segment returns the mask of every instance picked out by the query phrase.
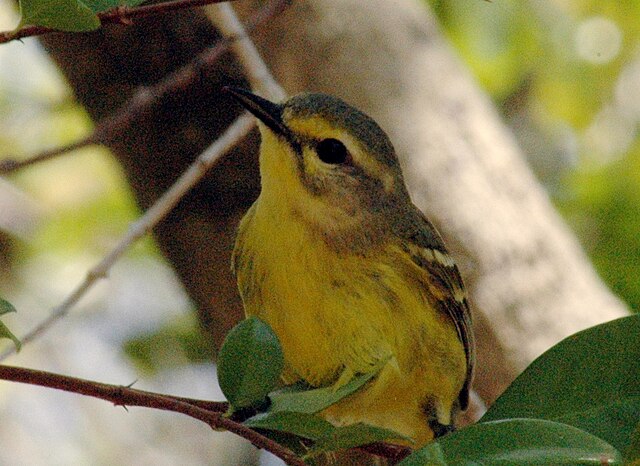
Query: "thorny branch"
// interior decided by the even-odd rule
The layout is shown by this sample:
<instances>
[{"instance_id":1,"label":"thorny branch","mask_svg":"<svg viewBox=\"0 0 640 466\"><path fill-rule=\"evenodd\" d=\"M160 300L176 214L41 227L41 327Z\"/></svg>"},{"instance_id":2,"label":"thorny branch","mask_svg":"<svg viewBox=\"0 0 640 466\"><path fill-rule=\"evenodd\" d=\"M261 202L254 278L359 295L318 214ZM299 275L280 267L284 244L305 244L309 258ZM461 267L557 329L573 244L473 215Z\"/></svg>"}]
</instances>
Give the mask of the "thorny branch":
<instances>
[{"instance_id":1,"label":"thorny branch","mask_svg":"<svg viewBox=\"0 0 640 466\"><path fill-rule=\"evenodd\" d=\"M175 412L183 414L206 423L213 428L228 430L248 440L255 446L270 452L290 465L305 465L304 461L291 450L238 422L224 416L229 403L187 398L134 389L129 386L106 384L44 371L12 366L0 365L0 380L5 380L50 388L109 401L117 406L130 407L136 406ZM389 459L394 464L402 460L411 453L410 447L378 442L357 448L367 453Z\"/></svg>"},{"instance_id":2,"label":"thorny branch","mask_svg":"<svg viewBox=\"0 0 640 466\"><path fill-rule=\"evenodd\" d=\"M112 402L115 406L136 406L176 412L183 414L206 423L213 428L226 430L234 433L248 440L256 447L267 450L291 465L304 466L305 462L289 449L238 422L232 420L224 416L228 406L225 402L214 402L178 397L139 390L128 387L101 383L48 372L10 366L0 365L0 379L51 388L101 399Z\"/></svg>"}]
</instances>

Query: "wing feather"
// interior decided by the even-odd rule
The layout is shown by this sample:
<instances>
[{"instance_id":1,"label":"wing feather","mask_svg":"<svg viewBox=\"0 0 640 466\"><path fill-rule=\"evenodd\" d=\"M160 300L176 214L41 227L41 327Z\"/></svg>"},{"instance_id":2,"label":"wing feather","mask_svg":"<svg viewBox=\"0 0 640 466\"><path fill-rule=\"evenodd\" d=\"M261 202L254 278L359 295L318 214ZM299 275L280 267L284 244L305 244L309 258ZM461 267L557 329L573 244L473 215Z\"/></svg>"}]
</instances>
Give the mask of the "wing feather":
<instances>
[{"instance_id":1,"label":"wing feather","mask_svg":"<svg viewBox=\"0 0 640 466\"><path fill-rule=\"evenodd\" d=\"M475 344L472 326L472 320L466 293L462 279L456 264L446 250L443 240L436 229L421 212L416 209L412 222L403 225L399 232L402 238L406 241L405 246L413 261L429 274L434 296L434 304L439 311L448 316L455 326L459 338L464 348L467 366L466 378L458 399L462 410L466 409L469 401L469 391L473 376L475 363Z\"/></svg>"}]
</instances>

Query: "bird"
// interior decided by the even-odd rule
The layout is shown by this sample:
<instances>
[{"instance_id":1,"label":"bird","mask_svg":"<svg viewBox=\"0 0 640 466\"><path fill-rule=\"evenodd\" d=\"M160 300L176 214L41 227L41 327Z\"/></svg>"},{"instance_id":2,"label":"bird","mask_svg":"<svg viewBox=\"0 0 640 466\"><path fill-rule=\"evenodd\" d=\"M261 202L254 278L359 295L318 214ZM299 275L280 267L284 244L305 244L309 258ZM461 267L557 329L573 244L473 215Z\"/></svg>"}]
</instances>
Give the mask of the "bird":
<instances>
[{"instance_id":1,"label":"bird","mask_svg":"<svg viewBox=\"0 0 640 466\"><path fill-rule=\"evenodd\" d=\"M454 430L456 414L468 407L475 362L472 320L463 280L438 231L410 199L396 152L387 134L372 118L335 96L321 93L301 93L276 104L242 88L228 87L224 90L257 119L261 138L259 157L261 192L240 222L231 261L246 315L258 317L271 326L281 343L285 364L282 377L285 384L302 383L312 387L341 387L357 376L380 370L364 387L319 413L338 427L360 422L395 431L410 440L406 443L414 449Z\"/></svg>"}]
</instances>

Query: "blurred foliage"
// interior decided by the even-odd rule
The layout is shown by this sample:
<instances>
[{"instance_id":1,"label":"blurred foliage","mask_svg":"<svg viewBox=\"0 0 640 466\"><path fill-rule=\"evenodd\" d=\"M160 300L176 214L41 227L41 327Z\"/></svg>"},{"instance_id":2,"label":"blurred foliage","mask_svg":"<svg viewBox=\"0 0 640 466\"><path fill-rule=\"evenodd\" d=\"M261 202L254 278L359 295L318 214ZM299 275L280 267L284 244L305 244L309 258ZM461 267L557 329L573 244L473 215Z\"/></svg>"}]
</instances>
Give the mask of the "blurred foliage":
<instances>
[{"instance_id":1,"label":"blurred foliage","mask_svg":"<svg viewBox=\"0 0 640 466\"><path fill-rule=\"evenodd\" d=\"M640 85L640 2L609 0L533 0L518 2L467 0L429 0L444 32L462 59L493 99L528 155L531 166L548 189L553 200L578 235L602 277L636 311L640 310L640 163L640 147L637 130L640 119L640 100L637 90Z\"/></svg>"},{"instance_id":2,"label":"blurred foliage","mask_svg":"<svg viewBox=\"0 0 640 466\"><path fill-rule=\"evenodd\" d=\"M21 235L11 235L12 230L5 231L13 240L10 259L11 265L0 272L0 293L29 311L30 323L21 322L15 326L18 334L27 331L41 313L58 304L74 284L115 246L139 213L121 168L106 149L94 146L16 172L7 178L20 196L4 199L13 210L29 212L24 217L6 218L3 226L20 223L14 227ZM45 149L77 141L91 131L92 123L84 110L75 100L61 74L35 41L5 44L0 49L0 157L25 158ZM165 312L162 303L154 302L141 312L149 314L147 326L140 324L142 336L132 340L126 350L136 347L141 351L135 362L143 366L149 360L145 352L153 342L143 342L151 328L157 329L157 338L165 335L169 328L178 328L175 347L187 348L187 353L196 360L204 359L197 344L186 339L198 340L195 317L186 323L164 322L158 313ZM138 241L126 254L129 263L119 262L119 276L124 276L136 267L156 267L163 261L152 238L148 236ZM116 306L133 301L138 294L147 293L154 297L167 295L172 287L165 284L161 293L153 288L156 274L144 274L147 280L140 289L117 287L118 298ZM93 310L108 308L110 303L97 297L89 305ZM114 340L133 338L130 331L118 328ZM6 17L0 2L0 30L14 19ZM180 299L173 313L184 312ZM118 312L126 312L126 305Z\"/></svg>"},{"instance_id":3,"label":"blurred foliage","mask_svg":"<svg viewBox=\"0 0 640 466\"><path fill-rule=\"evenodd\" d=\"M115 245L115 241L125 232L130 222L135 218L136 210L132 197L117 164L108 154L106 150L93 148L88 150L80 151L49 164L40 164L20 172L13 179L19 181L38 202L56 214L40 225L29 243L34 248L33 252L37 254L43 250L52 251L74 258L88 248L102 255ZM138 246L131 251L147 253L154 247L152 241L144 241L144 247ZM66 183L59 183L63 178Z\"/></svg>"},{"instance_id":4,"label":"blurred foliage","mask_svg":"<svg viewBox=\"0 0 640 466\"><path fill-rule=\"evenodd\" d=\"M188 362L211 362L214 357L206 335L200 328L196 320L196 315L193 313L183 314L171 320L159 329L140 335L125 342L124 351L140 372L144 372L147 376L161 371L181 366Z\"/></svg>"},{"instance_id":5,"label":"blurred foliage","mask_svg":"<svg viewBox=\"0 0 640 466\"><path fill-rule=\"evenodd\" d=\"M587 246L592 259L600 274L613 290L626 300L636 312L640 310L640 144L637 140L625 158L595 170L587 170L570 175L568 182L572 184L574 196L559 203L562 210L583 242Z\"/></svg>"}]
</instances>

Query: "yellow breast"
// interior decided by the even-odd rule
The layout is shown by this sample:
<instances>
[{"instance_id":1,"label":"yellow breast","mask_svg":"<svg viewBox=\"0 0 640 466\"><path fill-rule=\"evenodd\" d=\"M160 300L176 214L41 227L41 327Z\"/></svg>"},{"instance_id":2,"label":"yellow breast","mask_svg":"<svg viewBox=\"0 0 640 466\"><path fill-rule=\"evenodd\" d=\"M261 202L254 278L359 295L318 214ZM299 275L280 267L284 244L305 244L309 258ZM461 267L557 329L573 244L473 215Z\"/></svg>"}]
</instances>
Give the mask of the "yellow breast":
<instances>
[{"instance_id":1,"label":"yellow breast","mask_svg":"<svg viewBox=\"0 0 640 466\"><path fill-rule=\"evenodd\" d=\"M365 422L399 431L423 444L433 436L433 428L450 425L452 411L467 375L467 361L462 341L466 341L466 321L453 323L456 316L442 301L461 287L456 268L451 269L455 283L441 283L449 279L417 258L415 252L430 253L433 261L448 259L440 250L432 250L428 244L440 245L436 231L413 210L393 147L381 128L370 118L336 98L318 94L297 96L282 104L274 104L245 91L234 90L233 95L261 121L262 144L260 154L262 193L241 223L233 261L246 313L267 321L279 337L285 355L285 382L303 380L313 385L342 384L355 374L372 371L379 361L387 361L381 371L365 387L321 413L335 423ZM423 247L412 239L434 239ZM455 323L462 329L459 337Z\"/></svg>"},{"instance_id":2,"label":"yellow breast","mask_svg":"<svg viewBox=\"0 0 640 466\"><path fill-rule=\"evenodd\" d=\"M270 324L280 339L284 351L289 381L303 379L314 385L331 383L346 367L354 372L364 372L382 359L392 356L403 372L410 372L422 364L425 357L432 359L440 354L450 354L452 342L459 347L459 373L464 374L464 354L453 327L446 317L431 311L426 294L423 272L402 251L398 244L384 243L363 255L337 253L303 223L264 208L259 201L241 224L236 271L247 314L258 316Z\"/></svg>"}]
</instances>

